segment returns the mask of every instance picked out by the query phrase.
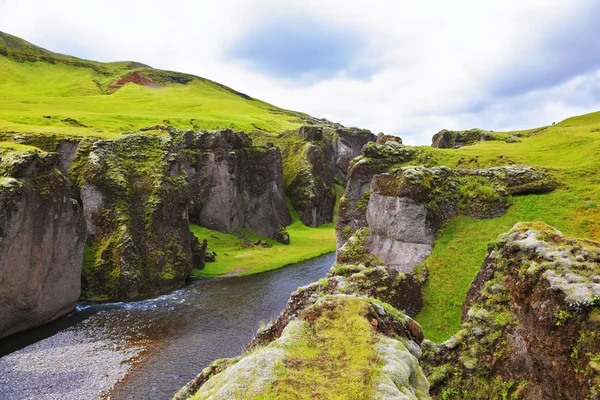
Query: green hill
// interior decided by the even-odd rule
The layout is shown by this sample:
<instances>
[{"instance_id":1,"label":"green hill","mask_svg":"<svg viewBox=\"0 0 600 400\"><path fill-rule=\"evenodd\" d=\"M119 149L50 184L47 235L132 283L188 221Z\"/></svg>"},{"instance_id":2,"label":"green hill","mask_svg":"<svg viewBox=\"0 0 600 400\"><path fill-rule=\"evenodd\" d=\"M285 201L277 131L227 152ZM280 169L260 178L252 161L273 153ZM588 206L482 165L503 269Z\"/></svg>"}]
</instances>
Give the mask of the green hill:
<instances>
[{"instance_id":1,"label":"green hill","mask_svg":"<svg viewBox=\"0 0 600 400\"><path fill-rule=\"evenodd\" d=\"M72 135L91 135L101 137L118 137L121 133L158 125L170 125L182 129L209 129L230 128L247 132L274 133L297 127L310 117L304 114L281 109L209 80L191 75L154 69L141 63L131 62L100 63L51 52L11 35L0 32L0 132L48 133Z\"/></svg>"},{"instance_id":2,"label":"green hill","mask_svg":"<svg viewBox=\"0 0 600 400\"><path fill-rule=\"evenodd\" d=\"M501 218L482 220L465 217L454 218L440 231L432 254L423 264L429 269L429 279L424 288L424 308L416 319L421 323L428 338L439 341L447 339L458 330L463 303L471 281L479 270L485 256L488 244L519 221L543 221L562 231L565 235L600 241L600 111L589 114L570 118L555 125L524 131L505 133L514 138L515 142L493 141L483 142L458 149L435 149L428 147L420 148L425 152L424 163L462 168L476 168L500 165L521 164L547 167L560 183L559 189L551 193L532 196L514 196L508 212Z\"/></svg>"}]
</instances>

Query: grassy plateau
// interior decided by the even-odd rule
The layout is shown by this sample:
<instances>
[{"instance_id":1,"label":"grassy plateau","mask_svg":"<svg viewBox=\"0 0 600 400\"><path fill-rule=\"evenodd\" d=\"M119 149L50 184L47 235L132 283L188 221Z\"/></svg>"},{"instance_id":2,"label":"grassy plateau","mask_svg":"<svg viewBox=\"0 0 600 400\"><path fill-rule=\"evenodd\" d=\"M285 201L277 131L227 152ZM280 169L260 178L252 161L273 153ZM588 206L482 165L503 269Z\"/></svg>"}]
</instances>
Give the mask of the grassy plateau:
<instances>
[{"instance_id":1,"label":"grassy plateau","mask_svg":"<svg viewBox=\"0 0 600 400\"><path fill-rule=\"evenodd\" d=\"M486 254L488 243L495 240L499 234L508 230L518 221L543 221L559 229L566 235L600 241L600 119L600 112L570 118L555 125L532 130L510 133L523 135L516 144L497 141L484 142L454 150L422 147L434 160L436 164L462 168L473 168L512 164L524 164L547 167L560 183L560 188L551 193L542 195L514 196L511 200L512 204L507 213L500 218L481 220L464 217L453 218L439 233L433 252L423 265L429 269L429 279L424 288L424 308L416 318L423 328L427 338L436 341L448 339L459 327L462 308L470 283L479 270Z\"/></svg>"}]
</instances>

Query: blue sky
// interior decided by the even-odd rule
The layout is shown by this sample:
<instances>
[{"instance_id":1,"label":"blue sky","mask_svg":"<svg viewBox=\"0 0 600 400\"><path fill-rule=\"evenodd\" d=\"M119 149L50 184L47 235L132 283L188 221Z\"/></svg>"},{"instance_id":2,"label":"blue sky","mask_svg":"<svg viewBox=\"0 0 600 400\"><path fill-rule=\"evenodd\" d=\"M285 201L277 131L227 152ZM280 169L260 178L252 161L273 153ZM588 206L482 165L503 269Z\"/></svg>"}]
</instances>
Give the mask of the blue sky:
<instances>
[{"instance_id":1,"label":"blue sky","mask_svg":"<svg viewBox=\"0 0 600 400\"><path fill-rule=\"evenodd\" d=\"M411 144L428 144L432 135L441 129L469 129L475 127L497 130L523 129L556 122L573 115L600 110L600 25L594 20L600 13L600 2L589 0L520 0L489 1L467 0L418 2L403 0L340 1L224 0L218 2L132 0L128 1L28 0L0 0L0 30L17 35L51 50L103 61L135 60L157 67L196 74L220 82L240 91L282 107L306 112L317 117L398 135Z\"/></svg>"}]
</instances>

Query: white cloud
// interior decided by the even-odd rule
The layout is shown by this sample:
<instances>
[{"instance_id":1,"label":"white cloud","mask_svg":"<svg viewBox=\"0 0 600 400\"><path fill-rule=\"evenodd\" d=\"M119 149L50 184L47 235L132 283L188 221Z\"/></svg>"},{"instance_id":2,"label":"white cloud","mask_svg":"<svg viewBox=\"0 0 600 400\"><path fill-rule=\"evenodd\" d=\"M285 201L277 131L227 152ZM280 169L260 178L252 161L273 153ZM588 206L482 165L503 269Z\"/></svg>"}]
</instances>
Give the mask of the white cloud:
<instances>
[{"instance_id":1,"label":"white cloud","mask_svg":"<svg viewBox=\"0 0 600 400\"><path fill-rule=\"evenodd\" d=\"M401 135L409 144L428 144L432 134L442 128L463 129L478 127L498 130L536 127L563 119L572 115L600 109L600 96L589 87L599 87L596 73L563 70L555 82L547 79L543 87L528 84L538 75L521 67L540 68L557 61L549 58L548 41L561 37L560 30L581 23L581 17L597 9L592 0L573 0L567 6L560 0L500 1L426 1L422 2L389 0L359 1L265 1L224 0L219 2L173 1L122 1L85 2L74 0L40 1L0 0L0 29L52 50L105 61L128 59L143 62L155 67L193 73L225 84L237 90L280 106L343 123ZM342 70L332 77L306 85L247 69L247 65L227 58L227 50L243 35L263 20L297 15L311 16L334 26L351 29L364 37L369 46L368 58L379 68L373 76L358 78ZM493 85L515 84L508 94L497 93ZM576 45L580 38L572 35L567 39ZM562 44L557 49L572 48L571 43Z\"/></svg>"}]
</instances>

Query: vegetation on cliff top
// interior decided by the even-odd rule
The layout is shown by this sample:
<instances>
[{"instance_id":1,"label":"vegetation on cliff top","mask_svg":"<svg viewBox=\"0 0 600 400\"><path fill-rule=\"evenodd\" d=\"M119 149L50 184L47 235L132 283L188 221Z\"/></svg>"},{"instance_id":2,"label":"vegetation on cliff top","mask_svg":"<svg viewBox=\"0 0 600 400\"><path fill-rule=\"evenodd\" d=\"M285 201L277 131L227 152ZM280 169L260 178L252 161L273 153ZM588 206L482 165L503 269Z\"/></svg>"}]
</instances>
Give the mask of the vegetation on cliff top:
<instances>
[{"instance_id":1,"label":"vegetation on cliff top","mask_svg":"<svg viewBox=\"0 0 600 400\"><path fill-rule=\"evenodd\" d=\"M419 147L434 164L460 168L481 168L499 165L524 164L549 168L551 173L560 183L559 189L551 193L532 196L513 196L510 200L512 204L505 215L499 218L482 220L460 216L453 219L440 231L432 255L422 264L429 269L429 279L424 288L424 308L416 319L421 323L427 338L436 341L446 340L458 330L463 303L471 282L480 268L485 256L488 243L520 221L541 220L557 228L566 235L600 240L600 182L598 178L600 171L600 112L590 114L570 118L556 125L525 131L511 132L511 135L522 135L516 143L493 141L484 142L454 150L433 149L429 147Z\"/></svg>"}]
</instances>

